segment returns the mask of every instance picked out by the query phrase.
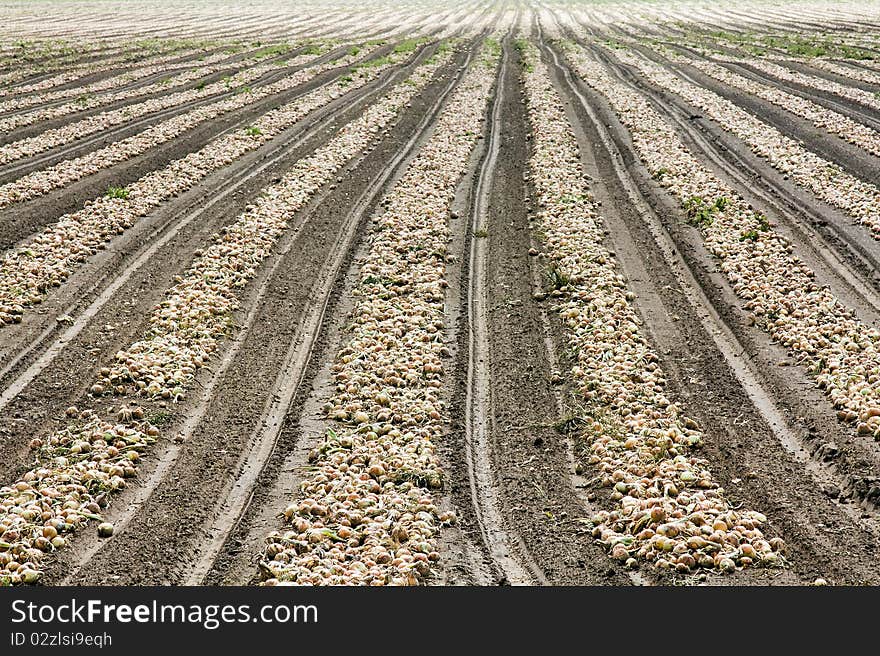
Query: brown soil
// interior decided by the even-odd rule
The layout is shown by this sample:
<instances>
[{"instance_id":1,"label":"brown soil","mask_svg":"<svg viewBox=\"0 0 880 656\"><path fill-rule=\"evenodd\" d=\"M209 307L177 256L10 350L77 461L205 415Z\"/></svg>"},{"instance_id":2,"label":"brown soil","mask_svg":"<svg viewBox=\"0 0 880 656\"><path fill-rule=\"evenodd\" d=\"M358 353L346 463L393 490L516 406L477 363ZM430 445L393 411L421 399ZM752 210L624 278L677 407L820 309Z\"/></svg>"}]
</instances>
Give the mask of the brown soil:
<instances>
[{"instance_id":1,"label":"brown soil","mask_svg":"<svg viewBox=\"0 0 880 656\"><path fill-rule=\"evenodd\" d=\"M755 508L768 515L768 532L786 539L788 565L780 569L750 569L731 576L666 574L646 565L627 571L589 533L587 517L613 505L607 490L594 485L582 435L567 431L566 420L583 409L571 382L567 334L556 313L528 167L531 134L519 77L519 52L509 34L485 126L452 205L445 310L447 431L436 439L445 485L434 497L459 520L440 534L440 560L431 585L797 585L822 577L835 584L880 584L880 445L837 420L832 405L788 354L754 325L674 198L650 178L610 105L569 69L556 45L540 36L538 42L577 138L583 167L606 225L605 241L635 297L635 309L668 377L669 393L705 431L703 454L732 503ZM312 113L283 134L161 206L83 265L20 323L0 330L0 484L13 480L30 466L29 440L64 426L67 405L99 408L137 401L163 432L138 474L105 512L116 529L111 540L99 540L92 525L48 559L47 584L248 584L258 580L257 561L267 533L284 525L279 515L308 473L307 454L327 428L320 408L332 391L331 363L345 339L356 285L382 199L432 133L437 117L477 51L479 39L470 42L377 140L289 220L289 227L243 292L233 331L179 405L124 398L94 400L87 394L98 370L145 331L151 310L215 232L233 221L260 192L321 145L417 64L395 67L372 83ZM650 84L634 70L616 63L604 50L584 41L628 87L644 93L706 167L766 214L816 276L869 325L880 325L880 240L777 172L740 141L678 98ZM0 248L9 248L107 188L132 181L269 109L345 74L337 68L304 85L198 127L168 144L46 196L0 211ZM673 67L866 180L880 182L878 159L758 98L729 89L688 66ZM102 145L134 130L134 122L0 170L0 181ZM779 86L880 128L880 118L857 104L794 85ZM730 67L753 78L773 81L746 66ZM591 30L597 40L628 31ZM418 53L418 64L436 51L432 44ZM660 25L655 33L668 35L677 29Z\"/></svg>"}]
</instances>

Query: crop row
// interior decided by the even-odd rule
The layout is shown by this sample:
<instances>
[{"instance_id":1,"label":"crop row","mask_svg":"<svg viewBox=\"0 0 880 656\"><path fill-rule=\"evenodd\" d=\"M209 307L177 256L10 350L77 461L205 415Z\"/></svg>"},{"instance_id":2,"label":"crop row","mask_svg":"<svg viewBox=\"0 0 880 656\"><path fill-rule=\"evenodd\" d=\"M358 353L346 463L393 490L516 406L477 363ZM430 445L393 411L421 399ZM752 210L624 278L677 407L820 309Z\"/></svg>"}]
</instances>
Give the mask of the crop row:
<instances>
[{"instance_id":1,"label":"crop row","mask_svg":"<svg viewBox=\"0 0 880 656\"><path fill-rule=\"evenodd\" d=\"M429 574L430 564L440 558L433 541L441 524L454 521L454 515L438 511L429 489L441 487L442 475L432 442L443 433L442 396L443 377L445 280L450 210L457 184L466 171L472 151L483 130L484 115L500 54L495 41L487 41L442 111L430 137L397 184L384 196L358 282L350 331L331 368L336 388L324 407L330 422L324 442L309 456L313 470L301 484L299 496L283 513L290 527L270 533L260 569L265 583L393 585L415 585Z\"/></svg>"},{"instance_id":2,"label":"crop row","mask_svg":"<svg viewBox=\"0 0 880 656\"><path fill-rule=\"evenodd\" d=\"M27 201L146 152L181 135L196 126L274 95L296 87L335 67L353 64L366 53L372 52L377 46L372 46L354 54L350 53L340 59L304 68L269 84L248 89L220 100L209 103L155 124L139 133L130 136L99 149L72 159L65 160L44 169L32 172L6 184L0 185L0 209L14 203ZM301 55L303 62L309 62L316 55Z\"/></svg>"},{"instance_id":3,"label":"crop row","mask_svg":"<svg viewBox=\"0 0 880 656\"><path fill-rule=\"evenodd\" d=\"M142 59L144 54L140 48L123 49L119 55L104 58L95 62L89 62L75 66L70 69L41 80L7 89L4 95L29 93L46 90L58 86L71 83L85 76L108 71L136 62L137 66L150 65L159 65L173 61L179 58L191 56L206 51L205 47L183 48L178 45L172 44L169 48L161 48L147 59ZM33 75L39 74L45 67L41 66L35 69L21 68L0 76L0 84L12 84Z\"/></svg>"},{"instance_id":4,"label":"crop row","mask_svg":"<svg viewBox=\"0 0 880 656\"><path fill-rule=\"evenodd\" d=\"M277 64L260 64L243 69L226 79L208 84L201 88L194 88L167 94L113 110L99 113L54 129L47 130L35 136L22 139L0 146L0 164L6 164L50 149L127 122L139 117L235 90L239 93L249 94L250 87L245 86L278 69ZM315 53L299 55L289 62L288 66L298 66L306 64L318 57Z\"/></svg>"},{"instance_id":5,"label":"crop row","mask_svg":"<svg viewBox=\"0 0 880 656\"><path fill-rule=\"evenodd\" d=\"M690 222L701 230L707 249L720 260L721 268L735 293L744 300L757 325L790 351L800 364L815 377L816 384L830 398L840 419L857 423L857 433L880 436L880 332L866 325L827 288L817 285L813 271L794 254L792 245L773 228L765 215L754 209L734 190L704 167L682 142L671 125L660 116L645 97L614 80L604 67L577 50L570 50L569 57L580 78L605 96L631 134L637 152L651 174L681 202Z\"/></svg>"},{"instance_id":6,"label":"crop row","mask_svg":"<svg viewBox=\"0 0 880 656\"><path fill-rule=\"evenodd\" d=\"M763 99L809 121L817 128L839 136L849 142L875 155L880 156L880 135L877 131L842 114L796 95L786 92L771 84L755 81L743 75L738 74L713 61L699 60L681 56L670 50L664 49L662 54L672 61L679 64L691 65L704 73L730 86Z\"/></svg>"},{"instance_id":7,"label":"crop row","mask_svg":"<svg viewBox=\"0 0 880 656\"><path fill-rule=\"evenodd\" d=\"M868 70L865 68L853 66L849 66L832 61L818 59L807 62L813 67L844 77L853 79L870 84L880 86L880 73L876 70Z\"/></svg>"},{"instance_id":8,"label":"crop row","mask_svg":"<svg viewBox=\"0 0 880 656\"><path fill-rule=\"evenodd\" d=\"M19 95L0 101L0 112L8 112L21 110L37 105L73 98L85 97L131 84L143 78L188 68L211 66L229 59L234 54L230 49L209 55L205 55L196 60L175 58L172 62L163 61L165 56L155 62L149 61L140 63L138 67L120 72L89 83L45 92L25 95Z\"/></svg>"},{"instance_id":9,"label":"crop row","mask_svg":"<svg viewBox=\"0 0 880 656\"><path fill-rule=\"evenodd\" d=\"M858 60L868 60L875 55L861 47L869 44L853 42L848 43L837 35L833 38L822 37L814 32L791 33L787 31L773 34L737 34L730 32L713 33L708 39L702 34L698 40L711 47L723 46L735 49L746 50L753 54L776 59L796 60L811 65L815 62L827 61L828 57Z\"/></svg>"},{"instance_id":10,"label":"crop row","mask_svg":"<svg viewBox=\"0 0 880 656\"><path fill-rule=\"evenodd\" d=\"M701 109L722 128L740 138L756 154L766 159L769 164L824 201L839 208L870 229L874 238L880 238L880 189L844 171L840 166L826 160L716 93L680 78L663 67L630 52L618 50L614 53L620 61L638 69L653 83L678 95L688 102Z\"/></svg>"},{"instance_id":11,"label":"crop row","mask_svg":"<svg viewBox=\"0 0 880 656\"><path fill-rule=\"evenodd\" d=\"M120 101L132 99L160 92L167 93L178 87L216 73L239 66L246 66L247 62L257 60L254 55L240 60L230 60L229 53L221 53L196 62L182 62L173 66L158 65L147 67L134 76L123 74L102 80L93 84L65 89L49 94L41 94L10 99L0 103L0 111L17 111L14 115L0 119L0 130L6 132L42 121L59 118L69 114L84 111ZM117 87L127 86L138 79L163 72L169 73L158 81L140 86L113 91ZM64 103L40 107L36 106L71 98L75 99ZM178 73L170 73L178 68L190 68ZM110 89L111 93L101 93ZM29 108L28 112L20 111Z\"/></svg>"},{"instance_id":12,"label":"crop row","mask_svg":"<svg viewBox=\"0 0 880 656\"><path fill-rule=\"evenodd\" d=\"M335 84L321 87L256 119L252 126L218 136L201 149L148 174L124 187L112 189L109 193L90 202L82 209L64 216L28 242L7 253L0 265L0 323L19 322L26 306L39 303L46 291L64 281L75 267L97 252L107 242L145 216L163 201L196 185L210 173L230 164L248 152L259 147L315 109L354 89L364 85L406 55L396 53L378 65L359 68L346 79L338 80Z\"/></svg>"},{"instance_id":13,"label":"crop row","mask_svg":"<svg viewBox=\"0 0 880 656\"><path fill-rule=\"evenodd\" d=\"M87 50L81 53L72 54L33 64L23 63L13 67L10 71L0 74L0 87L6 87L0 94L5 95L33 91L43 90L59 84L66 84L84 75L90 74L91 68L100 73L101 67L105 63L111 67L123 64L129 56L124 48L112 48L93 54ZM53 72L58 71L55 75L33 83L12 87L17 83L25 80L30 77ZM95 54L103 59L98 61L78 63L86 57L94 56ZM186 55L171 53L171 58ZM161 53L159 57L167 57L169 53Z\"/></svg>"},{"instance_id":14,"label":"crop row","mask_svg":"<svg viewBox=\"0 0 880 656\"><path fill-rule=\"evenodd\" d=\"M537 215L562 297L555 307L566 326L569 345L577 359L571 373L587 404L583 435L589 444L589 463L596 469L598 482L611 489L611 499L619 505L614 511L600 511L593 519L593 535L609 548L611 556L633 568L641 559L686 573L703 566L732 572L737 566L777 562L782 542L768 542L762 533L763 515L747 509L733 508L712 475L707 461L695 454L704 437L693 421L683 415L678 404L671 402L659 358L643 335L633 299L611 253L603 245L605 229L580 164L578 145L561 101L534 46L522 41L524 58L523 81L533 134L530 170L540 210Z\"/></svg>"},{"instance_id":15,"label":"crop row","mask_svg":"<svg viewBox=\"0 0 880 656\"><path fill-rule=\"evenodd\" d=\"M36 61L53 63L60 60L65 63L87 56L99 56L103 54L117 54L122 48L104 41L53 39L11 39L0 45L0 66L8 67Z\"/></svg>"},{"instance_id":16,"label":"crop row","mask_svg":"<svg viewBox=\"0 0 880 656\"><path fill-rule=\"evenodd\" d=\"M396 93L370 108L361 118L350 124L327 145L317 150L312 156L297 163L285 179L285 184L254 203L238 223L230 227L216 244L202 253L191 271L170 291L150 319L150 330L146 337L118 354L114 366L105 372L96 391L139 392L146 396L179 399L185 386L214 350L228 328L226 320L236 305L235 291L253 272L260 260L269 254L262 244L273 242L284 228L290 215L343 165L366 145L378 124L389 122L398 109L398 98L410 98L413 85L398 85ZM413 81L421 86L446 57L424 68ZM356 86L361 86L381 72L382 67L373 67L360 74ZM337 96L352 83L338 86ZM396 64L392 59L385 66Z\"/></svg>"},{"instance_id":17,"label":"crop row","mask_svg":"<svg viewBox=\"0 0 880 656\"><path fill-rule=\"evenodd\" d=\"M793 70L775 62L757 59L743 59L732 57L720 56L719 61L728 61L747 65L781 80L798 84L821 91L828 92L874 109L880 109L880 99L873 93L869 91L830 80L816 75L812 75ZM845 72L837 72L841 75L845 74L849 77L853 77L851 73L852 69L846 68ZM827 62L819 68L830 69L830 62ZM809 61L810 65L817 65L817 62ZM876 79L873 83L877 84Z\"/></svg>"},{"instance_id":18,"label":"crop row","mask_svg":"<svg viewBox=\"0 0 880 656\"><path fill-rule=\"evenodd\" d=\"M110 501L110 493L125 487L125 479L136 475L139 458L159 435L158 429L147 422L140 407L123 407L115 417L103 419L91 410L68 409L71 425L45 439L36 439L31 444L37 455L36 465L12 485L0 488L0 583L32 583L39 579L44 554L65 546L65 535L89 520L101 521L100 512ZM151 323L154 330L163 326L189 324L189 335L204 334L222 324L224 330L237 304L236 296L252 277L286 227L288 219L351 158L381 135L381 131L452 55L450 51L421 66L408 81L401 82L367 110L365 117L343 128L328 144L298 163L277 183L272 185L229 227L214 236L212 244L194 261L180 283L170 289ZM97 529L104 538L112 534L112 526L103 522ZM182 295L188 296L193 306L175 303ZM173 306L179 314L175 319L168 310ZM139 342L129 349L136 352Z\"/></svg>"}]
</instances>

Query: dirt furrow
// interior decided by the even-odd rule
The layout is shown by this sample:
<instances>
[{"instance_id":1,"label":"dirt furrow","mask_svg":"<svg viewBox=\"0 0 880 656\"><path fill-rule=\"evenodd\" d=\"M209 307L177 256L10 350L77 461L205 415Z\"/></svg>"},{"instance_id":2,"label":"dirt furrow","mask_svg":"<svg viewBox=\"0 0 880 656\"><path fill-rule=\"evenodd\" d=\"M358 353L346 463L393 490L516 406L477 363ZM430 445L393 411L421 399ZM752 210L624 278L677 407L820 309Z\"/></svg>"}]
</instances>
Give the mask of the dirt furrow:
<instances>
[{"instance_id":1,"label":"dirt furrow","mask_svg":"<svg viewBox=\"0 0 880 656\"><path fill-rule=\"evenodd\" d=\"M112 259L118 251L133 239L137 240L144 225L142 221L137 221L133 230L127 231L120 239L114 240L109 249L87 263L84 273L74 275L72 286L65 285L41 308L42 324L49 326L45 329L51 333L53 321L62 316L70 317L70 312L64 312L64 303L82 302L82 288L76 286L75 281L94 277L94 271ZM0 379L6 376L9 372L36 344L24 348L24 342L36 331L32 321L26 321L15 326L6 334L5 347L0 356ZM392 68L380 76L375 83L359 84L357 90L352 90L335 100L328 99L329 104L323 108L318 104L313 112L303 111L298 112L304 120L296 121L301 125L310 125L320 118L325 118L337 108L346 103L356 103L377 86L383 87L394 74ZM276 144L268 150L264 147L255 147L254 154L241 153L242 160L245 164L268 156L279 145L284 148L284 141L276 136L267 140ZM232 179L225 179L224 190L209 195L210 184L203 190L205 198L210 197L208 205L214 204L233 191ZM157 214L162 215L161 205L160 210L147 215L145 219L148 228L152 228L151 222ZM225 172L225 168L220 166L215 174L208 174L208 182L216 182L220 172ZM234 178L242 172L232 167L230 175ZM271 162L260 164L263 168L267 167ZM191 217L182 220L182 224L187 223ZM151 248L159 247L155 243ZM295 112L291 119L297 117ZM339 87L343 92L345 87Z\"/></svg>"},{"instance_id":2,"label":"dirt furrow","mask_svg":"<svg viewBox=\"0 0 880 656\"><path fill-rule=\"evenodd\" d=\"M669 115L680 126L683 138L703 152L714 166L724 169L727 175L735 178L762 203L775 208L789 230L798 233L797 241L807 246L802 256L816 269L822 271L824 280L839 294L857 307L868 322L875 322L878 309L878 271L880 267L880 249L874 241L865 239L864 230L841 212L824 204L805 190L799 188L757 156L743 143L710 121L696 121L687 105L674 97L653 91Z\"/></svg>"},{"instance_id":3,"label":"dirt furrow","mask_svg":"<svg viewBox=\"0 0 880 656\"><path fill-rule=\"evenodd\" d=\"M489 197L497 164L500 145L500 121L502 107L511 105L505 102L507 79L510 75L509 46L504 50L492 108L487 125L488 145L477 175L472 197L469 265L466 280L468 284L467 303L467 354L464 435L464 449L471 491L471 503L483 541L496 569L496 575L501 582L517 585L546 581L531 556L522 547L518 536L509 534L501 512L496 480L498 475L493 466L491 439L497 435L494 418L494 386L490 376L491 353L488 314L487 271L489 261L487 251Z\"/></svg>"},{"instance_id":4,"label":"dirt furrow","mask_svg":"<svg viewBox=\"0 0 880 656\"><path fill-rule=\"evenodd\" d=\"M463 278L468 280L468 321L462 324L461 368L464 381L456 404L465 409L455 461L466 459L472 508L458 515L468 518L483 535L487 551L492 555L496 580L504 584L539 584L628 583L627 577L610 571L604 553L595 545L580 520L589 512L574 488L567 438L555 428L564 412L555 393L559 383L559 370L552 364L558 336L542 318L543 275L532 277L530 250L534 243L531 238L528 174L528 127L523 110L518 78L519 57L511 42L505 44L509 62L499 81L498 113L493 118L488 149L471 198L470 258ZM463 470L457 461L453 471ZM498 151L493 158L493 141Z\"/></svg>"},{"instance_id":5,"label":"dirt furrow","mask_svg":"<svg viewBox=\"0 0 880 656\"><path fill-rule=\"evenodd\" d=\"M105 55L81 57L67 66L36 72L9 85L5 92L0 93L0 97L5 98L39 93L44 89L36 90L22 91L22 87L34 84L53 77L66 71L75 70L80 66L86 64L101 66L101 60L111 60L111 65L103 70L91 72L84 70L82 75L68 81L48 87L52 90L66 89L102 80L107 77L121 73L129 69L142 65L144 60L149 61L157 54L147 52L142 55L112 61L119 54L118 49ZM178 57L172 57L168 63L196 60L204 54L212 54L214 50L185 53ZM171 53L167 53L159 56L166 56Z\"/></svg>"}]
</instances>

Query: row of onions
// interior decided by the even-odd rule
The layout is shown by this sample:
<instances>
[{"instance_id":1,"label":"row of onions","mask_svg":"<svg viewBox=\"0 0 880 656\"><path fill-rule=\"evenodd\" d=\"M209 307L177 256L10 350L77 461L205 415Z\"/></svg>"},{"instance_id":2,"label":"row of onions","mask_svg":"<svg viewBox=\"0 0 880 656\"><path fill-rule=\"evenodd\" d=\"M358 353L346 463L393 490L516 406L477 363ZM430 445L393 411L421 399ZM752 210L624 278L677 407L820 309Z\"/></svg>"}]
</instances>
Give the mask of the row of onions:
<instances>
[{"instance_id":1,"label":"row of onions","mask_svg":"<svg viewBox=\"0 0 880 656\"><path fill-rule=\"evenodd\" d=\"M0 86L7 80L11 82L41 73L45 74L74 66L84 66L83 59L92 64L88 59L105 57L109 59L125 52L125 48L117 44L112 44L104 40L82 39L60 39L20 38L13 41L7 41L0 45L0 67L5 71L0 79Z\"/></svg>"},{"instance_id":2,"label":"row of onions","mask_svg":"<svg viewBox=\"0 0 880 656\"><path fill-rule=\"evenodd\" d=\"M771 226L765 215L754 209L726 183L715 176L687 149L671 125L654 110L647 98L615 80L603 66L578 49L568 49L567 56L582 79L606 97L632 136L635 148L650 173L682 203L692 221L699 226L708 250L720 260L720 267L734 290L754 317L756 325L789 350L831 400L839 418L856 424L857 432L880 438L880 376L880 332L859 320L854 311L839 301L827 287L819 286L811 269L795 255L791 244Z\"/></svg>"},{"instance_id":3,"label":"row of onions","mask_svg":"<svg viewBox=\"0 0 880 656\"><path fill-rule=\"evenodd\" d=\"M620 61L637 69L651 82L682 97L687 102L701 109L723 129L737 136L756 154L765 159L772 167L789 176L792 181L808 190L827 203L840 209L869 229L873 237L880 239L880 190L874 185L853 176L836 164L825 159L715 92L687 81L660 65L630 51L614 50L615 57Z\"/></svg>"},{"instance_id":4,"label":"row of onions","mask_svg":"<svg viewBox=\"0 0 880 656\"><path fill-rule=\"evenodd\" d=\"M145 58L143 48L136 44L132 46L90 50L87 46L70 55L52 58L50 65L43 62L32 66L18 65L15 69L0 75L0 84L8 87L4 95L20 94L37 92L72 83L84 77L128 66L130 73L135 73L139 67L167 64L181 58L197 55L210 49L209 43L194 47L173 40L166 45L151 50L150 55ZM67 66L71 67L55 74L30 83L15 84L44 73L49 69L63 68ZM95 61L77 64L79 60L96 56L101 57Z\"/></svg>"},{"instance_id":5,"label":"row of onions","mask_svg":"<svg viewBox=\"0 0 880 656\"><path fill-rule=\"evenodd\" d=\"M875 85L880 86L880 72L876 67L869 69L857 66L848 66L837 62L821 59L810 60L809 64L821 70L832 73L839 76Z\"/></svg>"},{"instance_id":6,"label":"row of onions","mask_svg":"<svg viewBox=\"0 0 880 656\"><path fill-rule=\"evenodd\" d=\"M180 106L190 102L236 91L249 100L253 100L249 85L256 82L266 75L278 70L277 64L267 63L246 67L225 79L213 82L202 87L196 87L162 95L119 108L103 112L77 120L56 128L45 130L38 134L11 142L0 146L0 164L7 164L71 142L149 114ZM295 57L289 62L289 66L302 66L317 58L318 54L313 52ZM194 112L207 109L211 113L218 110L223 111L221 102L202 107ZM272 85L254 87L256 97L265 97L264 90ZM232 103L232 108L237 108L236 103Z\"/></svg>"},{"instance_id":7,"label":"row of onions","mask_svg":"<svg viewBox=\"0 0 880 656\"><path fill-rule=\"evenodd\" d=\"M219 52L195 61L179 61L169 64L157 64L107 77L89 84L61 89L53 92L16 97L0 102L0 112L17 112L0 120L0 131L7 132L34 124L38 122L60 118L76 112L85 111L113 103L130 100L158 93L175 92L178 88L206 77L232 69L244 67L259 60L264 49L257 49L242 57L231 57L229 52ZM160 80L137 86L132 86L137 80L157 75L164 75Z\"/></svg>"},{"instance_id":8,"label":"row of onions","mask_svg":"<svg viewBox=\"0 0 880 656\"><path fill-rule=\"evenodd\" d=\"M126 486L126 479L137 475L138 464L161 433L156 426L150 424L143 410L132 403L122 406L115 415L103 417L91 409L68 408L69 426L45 438L36 438L30 443L36 454L36 464L15 483L0 488L0 584L32 583L39 580L46 555L66 545L71 533L89 521L98 521L98 535L109 538L115 529L99 515L112 499L112 494ZM330 142L299 162L277 183L270 186L232 225L215 235L211 245L194 261L179 283L167 291L165 299L151 319L151 336L132 345L129 352L138 353L152 338L158 349L163 344L157 331L178 328L173 338L201 340L211 330L216 341L225 334L242 290L285 229L288 220L322 186L333 180L338 170L370 144L381 138L382 131L452 56L452 49L419 66L408 79L399 83L368 108L362 117L342 128ZM178 353L177 368L202 366L211 352L205 352L201 363L188 359L188 353ZM183 294L189 299L189 306L177 302ZM171 316L171 306L177 309L178 317Z\"/></svg>"},{"instance_id":9,"label":"row of onions","mask_svg":"<svg viewBox=\"0 0 880 656\"><path fill-rule=\"evenodd\" d=\"M433 445L445 426L442 403L443 357L449 353L443 341L446 266L450 210L458 182L467 170L473 149L483 131L484 116L500 54L497 42L488 39L445 105L431 134L396 185L385 196L375 217L368 251L360 271L350 328L331 368L336 388L324 407L327 417L326 438L310 456L311 465L296 499L283 511L288 525L270 534L259 567L264 584L414 585L424 582L439 557L434 540L440 527L455 520L454 514L437 509L430 490L442 486L442 472Z\"/></svg>"},{"instance_id":10,"label":"row of onions","mask_svg":"<svg viewBox=\"0 0 880 656\"><path fill-rule=\"evenodd\" d=\"M665 57L676 64L690 65L711 77L731 87L753 95L809 121L818 129L834 134L874 155L880 156L880 133L868 126L852 119L845 115L794 94L787 92L772 84L761 82L734 72L715 61L685 57L668 48L663 48L662 52Z\"/></svg>"},{"instance_id":11,"label":"row of onions","mask_svg":"<svg viewBox=\"0 0 880 656\"><path fill-rule=\"evenodd\" d=\"M587 402L584 434L597 482L611 490L610 499L617 507L593 516L593 535L609 548L611 557L633 567L643 560L684 574L701 567L730 571L753 564L780 564L781 539L767 540L762 530L766 517L752 510L732 507L719 484L714 480L707 461L696 454L703 437L695 423L683 415L678 404L671 401L659 359L640 328L641 321L612 254L603 245L605 229L581 166L576 138L566 117L562 102L534 45L520 41L524 66L522 76L533 137L530 169L539 208L537 217L552 264L567 280L555 308L566 326L569 345L577 359L570 375Z\"/></svg>"},{"instance_id":12,"label":"row of onions","mask_svg":"<svg viewBox=\"0 0 880 656\"><path fill-rule=\"evenodd\" d=\"M875 93L853 86L833 81L818 75L813 75L792 69L786 66L771 61L748 59L742 61L736 57L729 58L725 57L721 59L745 64L779 79L822 91L831 93L874 109L880 109L880 100ZM860 73L854 73L854 68L839 66L832 66L830 62L815 62L811 60L810 64L824 70L874 84L880 84L880 75L864 71Z\"/></svg>"},{"instance_id":13,"label":"row of onions","mask_svg":"<svg viewBox=\"0 0 880 656\"><path fill-rule=\"evenodd\" d=\"M366 147L375 137L376 132L391 122L399 110L451 55L445 50L443 56L421 67L408 84L399 84L379 102L367 109L362 116L344 127L336 137L309 157L299 161L278 185L272 187L247 209L238 221L225 229L210 247L201 252L188 273L169 291L150 319L150 328L145 338L118 353L112 367L101 371L101 377L93 392L138 393L148 397L179 400L198 369L206 362L228 330L228 321L237 304L237 291L254 273L286 226L289 218L296 211L347 162ZM365 71L364 76L374 76L381 66ZM402 59L409 55L398 53L394 57Z\"/></svg>"},{"instance_id":14,"label":"row of onions","mask_svg":"<svg viewBox=\"0 0 880 656\"><path fill-rule=\"evenodd\" d=\"M795 69L790 64L798 64L830 73L837 76L880 86L880 74L869 62L863 61L858 65L849 65L824 57L803 57L791 56L781 53L769 52L760 57L735 56L726 54L717 54L718 59L748 66L762 71L780 79L802 85L809 88L826 91L875 108L880 107L880 100L872 93L851 85L843 84L824 77ZM719 39L713 42L713 47L723 45L733 49L741 48L741 44L724 39ZM688 42L688 46L705 55L710 53L703 43Z\"/></svg>"},{"instance_id":15,"label":"row of onions","mask_svg":"<svg viewBox=\"0 0 880 656\"><path fill-rule=\"evenodd\" d=\"M394 53L377 65L357 68L352 74L308 93L257 118L252 126L220 135L203 147L109 194L92 201L81 210L66 215L33 238L6 254L0 264L0 324L20 322L26 307L39 303L48 290L61 284L74 270L116 236L152 211L162 202L193 187L212 172L227 166L247 153L258 148L314 110L353 90L365 85L391 67L410 56L406 53ZM353 63L360 54L351 54L327 67ZM307 68L310 78L318 72Z\"/></svg>"},{"instance_id":16,"label":"row of onions","mask_svg":"<svg viewBox=\"0 0 880 656\"><path fill-rule=\"evenodd\" d=\"M137 133L98 149L33 172L0 186L0 209L18 202L28 201L144 153L153 148L177 138L195 127L269 97L289 90L306 83L330 69L354 64L361 58L381 47L375 43L356 53L352 51L341 58L303 68L272 83L256 87L198 107L157 123ZM289 65L306 64L318 55L308 54L290 60Z\"/></svg>"}]
</instances>

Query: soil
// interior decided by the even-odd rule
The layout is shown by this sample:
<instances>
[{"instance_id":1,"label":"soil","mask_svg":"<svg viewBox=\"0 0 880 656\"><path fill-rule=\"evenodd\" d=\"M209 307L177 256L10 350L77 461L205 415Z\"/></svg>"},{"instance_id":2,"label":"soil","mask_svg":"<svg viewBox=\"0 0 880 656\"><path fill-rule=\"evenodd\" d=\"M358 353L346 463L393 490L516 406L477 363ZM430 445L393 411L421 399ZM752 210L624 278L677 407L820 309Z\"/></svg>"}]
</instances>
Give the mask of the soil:
<instances>
[{"instance_id":1,"label":"soil","mask_svg":"<svg viewBox=\"0 0 880 656\"><path fill-rule=\"evenodd\" d=\"M456 525L442 531L430 585L799 585L822 577L834 584L880 584L880 444L838 421L831 403L786 351L755 326L675 199L649 175L610 104L570 70L555 41L538 35L538 44L577 138L582 166L606 229L605 242L635 298L634 306L668 380L668 393L704 431L703 455L732 504L756 508L768 516L768 534L785 538L787 565L778 569L751 568L733 575L664 573L648 565L626 570L591 536L587 518L615 505L585 458L588 445L567 420L584 410L569 375L573 364L546 274L548 264L530 179L531 132L519 76L521 55L509 33L484 127L451 206L446 283L444 404L450 421L436 441L445 484L434 496L441 509L455 511ZM268 532L284 528L280 512L295 496L309 469L308 454L327 430L321 407L334 391L330 365L345 341L354 293L382 200L432 133L437 118L476 54L480 39L471 39L364 153L354 158L289 221L287 229L241 294L232 332L178 404L124 397L96 400L88 392L99 368L146 331L151 310L215 232L234 221L252 200L437 50L428 44L412 64L395 67L373 82L315 111L274 139L159 207L89 260L17 324L0 330L0 483L14 480L31 466L30 439L64 427L66 406L94 407L109 415L110 407L137 402L162 432L139 471L104 514L115 527L113 539L100 541L91 525L47 559L43 583L86 585L252 584L259 580L258 562ZM880 326L880 240L773 169L732 134L587 40L579 40L626 86L644 94L707 168L764 213L823 284L871 326ZM0 249L8 249L112 185L124 185L206 144L210 139L345 73L338 67L303 85L194 128L165 145L35 200L0 209ZM655 53L651 57L721 95L864 180L880 184L879 159L758 98L728 88L690 66L671 65ZM156 114L0 169L0 182L113 141L160 119ZM776 85L880 129L877 113L837 96L777 81L743 64L730 69ZM2 137L9 140L89 115L87 111ZM607 38L628 30L590 28L590 39ZM378 16L363 29L381 31L386 20ZM678 28L657 25L653 33L669 35ZM169 109L168 117L195 105Z\"/></svg>"}]
</instances>

